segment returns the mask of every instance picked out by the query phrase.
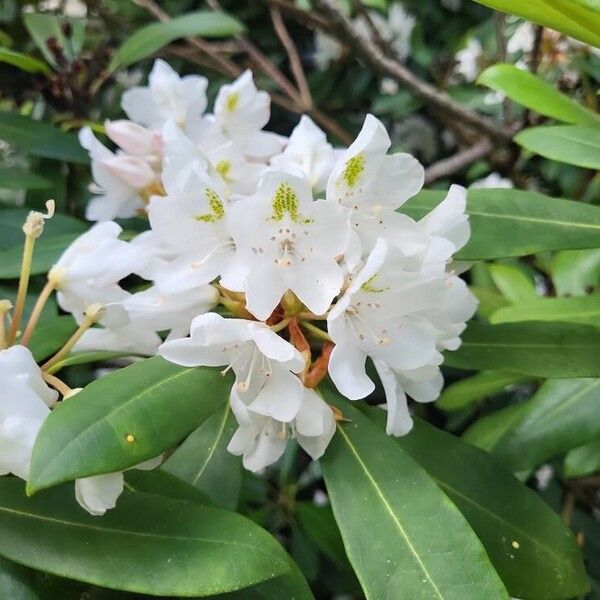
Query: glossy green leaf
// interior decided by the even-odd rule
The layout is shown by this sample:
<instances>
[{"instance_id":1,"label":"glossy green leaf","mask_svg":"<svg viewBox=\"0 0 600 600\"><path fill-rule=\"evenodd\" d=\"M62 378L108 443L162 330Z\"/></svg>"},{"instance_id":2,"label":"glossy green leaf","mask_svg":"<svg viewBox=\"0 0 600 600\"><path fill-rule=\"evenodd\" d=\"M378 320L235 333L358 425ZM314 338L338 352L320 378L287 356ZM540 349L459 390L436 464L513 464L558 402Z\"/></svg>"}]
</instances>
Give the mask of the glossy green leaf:
<instances>
[{"instance_id":1,"label":"glossy green leaf","mask_svg":"<svg viewBox=\"0 0 600 600\"><path fill-rule=\"evenodd\" d=\"M53 184L47 179L39 175L19 168L5 167L0 167L0 188L16 190L37 189L47 189Z\"/></svg>"},{"instance_id":2,"label":"glossy green leaf","mask_svg":"<svg viewBox=\"0 0 600 600\"><path fill-rule=\"evenodd\" d=\"M130 492L139 492L159 495L168 498L179 500L186 500L209 506L216 506L201 490L185 482L161 469L146 470L136 469L131 469L124 473L125 482L124 489Z\"/></svg>"},{"instance_id":3,"label":"glossy green leaf","mask_svg":"<svg viewBox=\"0 0 600 600\"><path fill-rule=\"evenodd\" d=\"M35 275L48 272L68 246L77 238L79 234L67 234L55 236L43 236L36 241L35 251L33 257L31 270L31 274ZM23 249L23 244L19 244L0 253L0 279L7 279L18 278L20 273Z\"/></svg>"},{"instance_id":4,"label":"glossy green leaf","mask_svg":"<svg viewBox=\"0 0 600 600\"><path fill-rule=\"evenodd\" d=\"M496 394L508 387L528 380L522 375L504 371L484 371L482 372L461 380L446 387L443 391L436 404L438 408L447 411L460 410L488 396Z\"/></svg>"},{"instance_id":5,"label":"glossy green leaf","mask_svg":"<svg viewBox=\"0 0 600 600\"><path fill-rule=\"evenodd\" d=\"M558 516L539 496L522 484L493 457L449 434L433 427L421 419L416 419L413 431L394 440L433 477L440 487L456 505L473 528L482 542L492 562L512 596L520 598L543 598L547 600L557 600L582 594L587 590L588 584L581 554L573 535ZM385 416L378 409L368 409L367 414L383 427Z\"/></svg>"},{"instance_id":6,"label":"glossy green leaf","mask_svg":"<svg viewBox=\"0 0 600 600\"><path fill-rule=\"evenodd\" d=\"M472 233L469 243L457 254L457 258L467 260L489 259L513 256L522 256L550 250L593 248L600 247L600 208L575 202L547 197L540 194L509 189L475 189L468 191L467 212L470 216ZM423 217L443 199L445 193L425 190L403 205L401 211L416 219Z\"/></svg>"},{"instance_id":7,"label":"glossy green leaf","mask_svg":"<svg viewBox=\"0 0 600 600\"><path fill-rule=\"evenodd\" d=\"M556 292L559 296L569 295L574 296L582 296L600 288L600 249L592 250L575 250L558 252L551 261L550 272Z\"/></svg>"},{"instance_id":8,"label":"glossy green leaf","mask_svg":"<svg viewBox=\"0 0 600 600\"><path fill-rule=\"evenodd\" d=\"M27 569L0 556L0 598L11 600L39 600L39 597L33 585L30 575Z\"/></svg>"},{"instance_id":9,"label":"glossy green leaf","mask_svg":"<svg viewBox=\"0 0 600 600\"><path fill-rule=\"evenodd\" d=\"M87 152L80 146L77 138L74 134L65 132L48 123L37 121L13 112L0 111L0 139L19 148L25 152L36 156L85 164L89 162Z\"/></svg>"},{"instance_id":10,"label":"glossy green leaf","mask_svg":"<svg viewBox=\"0 0 600 600\"><path fill-rule=\"evenodd\" d=\"M600 436L599 438L584 445L574 448L567 453L564 460L564 474L568 477L581 477L595 473L600 471Z\"/></svg>"},{"instance_id":11,"label":"glossy green leaf","mask_svg":"<svg viewBox=\"0 0 600 600\"><path fill-rule=\"evenodd\" d=\"M95 362L103 362L125 357L144 357L146 356L128 351L98 351L90 350L70 353L68 356L54 364L54 365L47 370L51 374L55 373L66 367L70 366L94 363Z\"/></svg>"},{"instance_id":12,"label":"glossy green leaf","mask_svg":"<svg viewBox=\"0 0 600 600\"><path fill-rule=\"evenodd\" d=\"M210 497L215 504L233 510L237 508L242 478L241 458L233 455L227 451L227 447L237 427L237 423L230 409L229 403L226 402L204 421L163 464L162 469L191 484L201 490Z\"/></svg>"},{"instance_id":13,"label":"glossy green leaf","mask_svg":"<svg viewBox=\"0 0 600 600\"><path fill-rule=\"evenodd\" d=\"M0 250L5 250L14 247L22 245L24 241L24 235L22 229L28 214L30 210L14 208L16 209L0 209ZM42 239L70 233L83 233L87 228L86 224L76 218L60 214L56 214L53 218L45 223L43 236L35 243L42 245Z\"/></svg>"},{"instance_id":14,"label":"glossy green leaf","mask_svg":"<svg viewBox=\"0 0 600 600\"><path fill-rule=\"evenodd\" d=\"M464 341L458 350L445 352L445 365L472 370L504 370L536 377L570 378L577 377L593 377L600 376L600 331L585 325L570 323L557 323L529 322L492 325L472 321L460 338Z\"/></svg>"},{"instance_id":15,"label":"glossy green leaf","mask_svg":"<svg viewBox=\"0 0 600 600\"><path fill-rule=\"evenodd\" d=\"M494 9L522 17L566 34L588 44L600 47L600 9L596 0L474 0L480 3Z\"/></svg>"},{"instance_id":16,"label":"glossy green leaf","mask_svg":"<svg viewBox=\"0 0 600 600\"><path fill-rule=\"evenodd\" d=\"M600 293L588 296L559 298L539 298L499 309L490 316L491 323L513 323L525 321L534 321L567 322L587 324L600 328Z\"/></svg>"},{"instance_id":17,"label":"glossy green leaf","mask_svg":"<svg viewBox=\"0 0 600 600\"><path fill-rule=\"evenodd\" d=\"M335 517L341 532L348 555L368 599L394 598L400 600L421 598L486 600L508 598L503 586L479 540L457 509L416 462L380 428L359 411L333 393L327 393L327 400L337 406L350 421L339 426L331 444L320 461Z\"/></svg>"},{"instance_id":18,"label":"glossy green leaf","mask_svg":"<svg viewBox=\"0 0 600 600\"><path fill-rule=\"evenodd\" d=\"M152 54L173 41L182 37L199 36L210 38L229 37L244 31L243 24L231 16L219 11L197 11L160 23L154 23L140 29L130 36L126 41L117 51L111 64L111 69L128 66Z\"/></svg>"},{"instance_id":19,"label":"glossy green leaf","mask_svg":"<svg viewBox=\"0 0 600 600\"><path fill-rule=\"evenodd\" d=\"M72 485L65 485L32 498L25 498L22 481L4 477L0 481L0 552L11 560L57 575L112 588L154 595L177 596L203 596L239 589L289 572L288 558L278 542L258 526L238 514L190 502L164 498L154 494L129 493L121 497L116 508L99 519L84 512L75 502Z\"/></svg>"},{"instance_id":20,"label":"glossy green leaf","mask_svg":"<svg viewBox=\"0 0 600 600\"><path fill-rule=\"evenodd\" d=\"M60 350L72 335L77 328L77 324L71 315L62 315L43 320L38 323L30 340L29 347L33 355L37 362L45 360Z\"/></svg>"},{"instance_id":21,"label":"glossy green leaf","mask_svg":"<svg viewBox=\"0 0 600 600\"><path fill-rule=\"evenodd\" d=\"M537 297L534 281L524 273L524 271L513 265L497 264L490 264L488 268L493 281L506 299L513 303L517 303L527 301Z\"/></svg>"},{"instance_id":22,"label":"glossy green leaf","mask_svg":"<svg viewBox=\"0 0 600 600\"><path fill-rule=\"evenodd\" d=\"M321 552L335 564L343 568L349 567L348 559L344 547L342 538L334 517L330 506L319 506L311 502L299 502L296 506L298 520L302 528Z\"/></svg>"},{"instance_id":23,"label":"glossy green leaf","mask_svg":"<svg viewBox=\"0 0 600 600\"><path fill-rule=\"evenodd\" d=\"M201 368L181 368L157 356L121 369L93 382L71 399L58 406L46 420L37 438L32 457L29 486L34 491L76 478L123 470L160 454L180 441L206 419L229 395L231 380L223 377L217 369Z\"/></svg>"},{"instance_id":24,"label":"glossy green leaf","mask_svg":"<svg viewBox=\"0 0 600 600\"><path fill-rule=\"evenodd\" d=\"M53 38L64 55L69 61L77 57L82 47L85 35L85 20L78 18L68 18L61 15L34 13L30 12L23 15L23 21L33 40L49 64L57 67L58 65L54 55L48 47L47 42L49 38ZM65 35L63 26L68 23L72 33L68 39Z\"/></svg>"},{"instance_id":25,"label":"glossy green leaf","mask_svg":"<svg viewBox=\"0 0 600 600\"><path fill-rule=\"evenodd\" d=\"M587 378L570 380L550 380L544 383L533 397L523 404L519 416L495 443L492 450L512 471L520 471L534 467L546 460L600 437L600 413L598 409L598 400L600 393L600 379Z\"/></svg>"},{"instance_id":26,"label":"glossy green leaf","mask_svg":"<svg viewBox=\"0 0 600 600\"><path fill-rule=\"evenodd\" d=\"M509 304L507 299L499 293L493 290L471 286L470 290L478 300L477 314L486 319L498 309Z\"/></svg>"},{"instance_id":27,"label":"glossy green leaf","mask_svg":"<svg viewBox=\"0 0 600 600\"><path fill-rule=\"evenodd\" d=\"M522 415L527 409L526 403L522 402L516 404L512 404L477 420L470 428L466 430L461 438L473 445L486 450L491 451L506 432L514 425L519 422Z\"/></svg>"},{"instance_id":28,"label":"glossy green leaf","mask_svg":"<svg viewBox=\"0 0 600 600\"><path fill-rule=\"evenodd\" d=\"M489 87L502 93L516 102L540 114L569 124L590 125L600 127L600 116L560 92L531 73L510 64L495 64L484 71L478 78L478 83Z\"/></svg>"},{"instance_id":29,"label":"glossy green leaf","mask_svg":"<svg viewBox=\"0 0 600 600\"><path fill-rule=\"evenodd\" d=\"M514 141L521 146L530 151L546 158L569 164L592 169L600 170L600 127L561 125L559 126L543 126L530 128L522 131L514 137Z\"/></svg>"},{"instance_id":30,"label":"glossy green leaf","mask_svg":"<svg viewBox=\"0 0 600 600\"><path fill-rule=\"evenodd\" d=\"M29 73L41 73L47 75L51 74L51 71L47 64L33 57L26 54L5 48L0 48L0 62L9 64Z\"/></svg>"}]
</instances>

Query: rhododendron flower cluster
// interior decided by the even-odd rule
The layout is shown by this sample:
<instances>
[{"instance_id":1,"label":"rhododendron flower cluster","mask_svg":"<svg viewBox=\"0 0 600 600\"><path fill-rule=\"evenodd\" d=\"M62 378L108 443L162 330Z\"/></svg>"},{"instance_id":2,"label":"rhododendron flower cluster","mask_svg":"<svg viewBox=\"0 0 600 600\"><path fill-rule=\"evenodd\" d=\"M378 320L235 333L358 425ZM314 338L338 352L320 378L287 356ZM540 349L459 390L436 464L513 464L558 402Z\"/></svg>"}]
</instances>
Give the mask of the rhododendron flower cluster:
<instances>
[{"instance_id":1,"label":"rhododendron flower cluster","mask_svg":"<svg viewBox=\"0 0 600 600\"><path fill-rule=\"evenodd\" d=\"M73 350L111 350L144 355L157 354L178 365L218 368L235 375L229 403L240 426L229 443L230 452L242 456L245 467L256 472L277 460L284 452L287 440L293 437L314 460L323 455L343 415L323 401L318 386L328 375L341 394L352 400L367 398L380 382L386 399L387 431L394 436L408 433L412 424L407 398L426 403L436 399L442 387L442 352L459 348L461 333L476 307L475 299L452 267L452 257L469 239L465 189L454 185L437 208L418 221L402 213L402 205L422 189L425 173L419 161L405 153L389 154L391 141L381 121L368 114L356 139L348 148L334 148L317 125L304 115L288 139L263 130L270 117L269 95L256 89L250 71L218 90L212 113L207 113L207 79L197 76L180 77L160 59L151 71L148 87L133 88L124 94L122 106L129 119L105 123L105 132L118 148L110 151L85 127L79 137L91 156L93 181L87 217L97 223L70 246L49 273L47 289L57 291L58 304L83 326ZM14 407L19 419L0 431L0 444L8 444L15 426L26 430L0 467L26 478L28 458L35 436L57 395L41 381L30 356L23 358L23 370L33 373L20 384L32 399L31 410ZM125 241L121 227L112 220L136 215L147 219L147 231ZM115 503L98 492L92 501L80 498L95 482L78 482L78 499L94 513ZM17 346L0 353L0 372L21 351ZM99 483L107 489L120 490L122 475L114 474ZM133 275L138 283L124 286L123 280ZM372 361L376 372L367 371L368 360Z\"/></svg>"}]
</instances>

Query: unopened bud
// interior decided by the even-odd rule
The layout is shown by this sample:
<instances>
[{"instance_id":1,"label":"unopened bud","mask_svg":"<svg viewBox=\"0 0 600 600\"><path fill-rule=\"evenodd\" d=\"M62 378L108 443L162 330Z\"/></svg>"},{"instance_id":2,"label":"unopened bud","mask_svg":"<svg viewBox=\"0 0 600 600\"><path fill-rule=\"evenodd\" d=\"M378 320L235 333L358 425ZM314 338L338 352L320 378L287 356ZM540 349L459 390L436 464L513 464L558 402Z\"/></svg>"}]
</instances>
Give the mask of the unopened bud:
<instances>
[{"instance_id":1,"label":"unopened bud","mask_svg":"<svg viewBox=\"0 0 600 600\"><path fill-rule=\"evenodd\" d=\"M44 227L44 221L53 217L55 210L55 204L54 200L48 200L46 203L47 214L44 214L37 211L31 211L28 216L22 229L26 236L36 239L42 235Z\"/></svg>"},{"instance_id":2,"label":"unopened bud","mask_svg":"<svg viewBox=\"0 0 600 600\"><path fill-rule=\"evenodd\" d=\"M8 313L13 307L13 305L11 301L7 299L3 299L1 300L0 301L0 316L2 316Z\"/></svg>"}]
</instances>

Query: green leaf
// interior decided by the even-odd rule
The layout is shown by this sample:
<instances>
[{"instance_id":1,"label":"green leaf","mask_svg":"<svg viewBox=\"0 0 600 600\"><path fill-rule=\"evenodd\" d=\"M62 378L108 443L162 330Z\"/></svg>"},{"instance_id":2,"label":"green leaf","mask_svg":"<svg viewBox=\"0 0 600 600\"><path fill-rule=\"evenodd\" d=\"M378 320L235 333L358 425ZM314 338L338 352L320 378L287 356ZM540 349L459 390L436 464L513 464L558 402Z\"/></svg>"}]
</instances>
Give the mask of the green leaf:
<instances>
[{"instance_id":1,"label":"green leaf","mask_svg":"<svg viewBox=\"0 0 600 600\"><path fill-rule=\"evenodd\" d=\"M42 73L46 75L52 74L50 68L43 62L33 57L23 53L7 49L8 48L0 48L0 62L9 64L29 73Z\"/></svg>"},{"instance_id":2,"label":"green leaf","mask_svg":"<svg viewBox=\"0 0 600 600\"><path fill-rule=\"evenodd\" d=\"M197 488L160 469L148 471L134 469L125 472L125 490L156 494L168 498L179 500L187 500L204 505L214 506L213 502L202 492ZM279 600L283 598L292 598L296 600L309 600L313 598L307 583L297 566L289 556L287 556L290 568L290 572L245 589L220 595L217 598L235 600L241 600L247 598L251 600L258 598L269 600ZM226 471L222 475L227 476Z\"/></svg>"},{"instance_id":3,"label":"green leaf","mask_svg":"<svg viewBox=\"0 0 600 600\"><path fill-rule=\"evenodd\" d=\"M587 444L574 448L567 453L564 460L564 474L568 477L581 477L592 474L600 470L600 439L597 439Z\"/></svg>"},{"instance_id":4,"label":"green leaf","mask_svg":"<svg viewBox=\"0 0 600 600\"><path fill-rule=\"evenodd\" d=\"M128 351L99 351L92 350L88 351L84 351L71 353L66 357L56 363L47 370L51 374L55 373L66 367L70 366L86 364L97 362L103 362L116 359L117 358L137 356L135 357L145 357L145 355L138 354Z\"/></svg>"},{"instance_id":5,"label":"green leaf","mask_svg":"<svg viewBox=\"0 0 600 600\"><path fill-rule=\"evenodd\" d=\"M0 167L0 188L15 190L38 189L48 189L52 184L49 180L31 172L18 168L4 167Z\"/></svg>"},{"instance_id":6,"label":"green leaf","mask_svg":"<svg viewBox=\"0 0 600 600\"><path fill-rule=\"evenodd\" d=\"M117 51L110 65L111 70L128 66L152 54L178 38L193 36L200 36L210 38L229 37L244 31L244 26L238 20L227 14L217 11L197 11L160 23L154 23L140 29L130 36Z\"/></svg>"},{"instance_id":7,"label":"green leaf","mask_svg":"<svg viewBox=\"0 0 600 600\"><path fill-rule=\"evenodd\" d=\"M162 469L202 490L217 505L233 510L237 508L242 479L241 460L227 451L228 444L237 427L237 422L230 409L230 405L227 401L203 422L163 464Z\"/></svg>"},{"instance_id":8,"label":"green leaf","mask_svg":"<svg viewBox=\"0 0 600 600\"><path fill-rule=\"evenodd\" d=\"M445 364L454 367L473 370L504 370L536 377L571 378L600 376L600 332L588 326L578 324L531 322L490 325L472 321L462 335L463 343L458 350L445 353Z\"/></svg>"},{"instance_id":9,"label":"green leaf","mask_svg":"<svg viewBox=\"0 0 600 600\"><path fill-rule=\"evenodd\" d=\"M53 574L107 587L146 594L170 596L203 596L239 589L289 572L289 559L279 544L269 534L247 519L235 513L184 501L169 499L152 494L128 493L119 498L118 506L100 519L89 515L76 505L72 486L62 486L33 498L26 498L20 480L3 477L0 481L0 553L12 560Z\"/></svg>"},{"instance_id":10,"label":"green leaf","mask_svg":"<svg viewBox=\"0 0 600 600\"><path fill-rule=\"evenodd\" d=\"M456 256L462 260L476 260L528 255L550 250L593 248L600 247L600 208L575 202L547 197L540 194L509 189L475 189L468 191L467 212L470 216L472 232L469 242ZM423 191L406 203L401 210L414 218L421 218L435 207L444 198L444 192Z\"/></svg>"},{"instance_id":11,"label":"green leaf","mask_svg":"<svg viewBox=\"0 0 600 600\"><path fill-rule=\"evenodd\" d=\"M518 304L501 308L492 314L489 320L493 323L511 323L527 321L569 322L587 324L600 328L600 293L588 296L560 298L539 298L522 302Z\"/></svg>"},{"instance_id":12,"label":"green leaf","mask_svg":"<svg viewBox=\"0 0 600 600\"><path fill-rule=\"evenodd\" d=\"M563 251L556 254L552 259L550 267L550 272L554 286L558 295L582 296L600 287L600 249L593 250L583 250Z\"/></svg>"},{"instance_id":13,"label":"green leaf","mask_svg":"<svg viewBox=\"0 0 600 600\"><path fill-rule=\"evenodd\" d=\"M30 577L30 573L22 566L15 563L11 562L0 556L0 597L9 600L38 600L39 596L36 592Z\"/></svg>"},{"instance_id":14,"label":"green leaf","mask_svg":"<svg viewBox=\"0 0 600 600\"><path fill-rule=\"evenodd\" d=\"M155 494L168 498L179 500L186 500L209 506L216 506L202 491L195 487L160 469L146 470L132 469L124 472L125 484L125 490L132 492L139 492Z\"/></svg>"},{"instance_id":15,"label":"green leaf","mask_svg":"<svg viewBox=\"0 0 600 600\"><path fill-rule=\"evenodd\" d=\"M158 455L179 442L199 425L229 396L231 381L221 376L219 370L207 368L181 368L157 356L132 365L94 381L70 400L60 404L45 421L37 438L32 457L29 484L29 490L34 491L77 478L123 470Z\"/></svg>"},{"instance_id":16,"label":"green leaf","mask_svg":"<svg viewBox=\"0 0 600 600\"><path fill-rule=\"evenodd\" d=\"M457 509L415 461L396 443L359 411L333 393L327 393L327 401L338 407L351 422L340 425L325 455L320 461L335 517L341 532L348 555L368 599L390 598L412 600L416 598L461 599L500 599L508 597L479 540Z\"/></svg>"},{"instance_id":17,"label":"green leaf","mask_svg":"<svg viewBox=\"0 0 600 600\"><path fill-rule=\"evenodd\" d=\"M589 588L580 550L572 534L559 517L539 496L522 484L493 457L449 434L433 427L421 419L415 419L414 429L406 436L395 438L396 442L424 468L461 511L481 540L492 562L512 597L558 599L582 595ZM385 416L377 409L369 408L366 414L383 426Z\"/></svg>"},{"instance_id":18,"label":"green leaf","mask_svg":"<svg viewBox=\"0 0 600 600\"><path fill-rule=\"evenodd\" d=\"M497 264L490 264L488 268L493 281L506 299L513 303L525 302L537 297L535 285L532 279L525 274L523 270L513 265Z\"/></svg>"},{"instance_id":19,"label":"green leaf","mask_svg":"<svg viewBox=\"0 0 600 600\"><path fill-rule=\"evenodd\" d=\"M69 18L59 15L35 13L24 13L23 18L26 27L35 43L44 56L48 63L55 67L58 67L54 54L48 47L47 42L49 38L53 38L67 60L75 59L81 50L85 35L85 19ZM64 33L64 25L69 24L71 31L71 35L68 39Z\"/></svg>"},{"instance_id":20,"label":"green leaf","mask_svg":"<svg viewBox=\"0 0 600 600\"><path fill-rule=\"evenodd\" d=\"M30 210L24 209L0 209L0 250L4 250L24 243L24 235L22 229L28 214ZM43 237L36 242L36 246L41 243L44 238L70 233L83 233L87 228L86 224L79 220L69 216L55 213L54 217L45 223Z\"/></svg>"},{"instance_id":21,"label":"green leaf","mask_svg":"<svg viewBox=\"0 0 600 600\"><path fill-rule=\"evenodd\" d=\"M544 461L600 437L600 413L598 409L598 399L600 391L600 379L587 378L570 380L550 380L544 383L533 397L523 404L518 416L492 447L494 454L513 471L520 471L535 467Z\"/></svg>"},{"instance_id":22,"label":"green leaf","mask_svg":"<svg viewBox=\"0 0 600 600\"><path fill-rule=\"evenodd\" d=\"M600 126L600 116L571 99L529 72L508 64L496 64L486 69L479 77L477 82L500 92L520 104L535 111L539 114L567 123L571 124Z\"/></svg>"},{"instance_id":23,"label":"green leaf","mask_svg":"<svg viewBox=\"0 0 600 600\"><path fill-rule=\"evenodd\" d=\"M447 411L453 411L462 409L488 396L499 393L507 387L527 381L527 378L521 375L504 371L485 371L461 380L446 387L442 393L436 404L438 408Z\"/></svg>"},{"instance_id":24,"label":"green leaf","mask_svg":"<svg viewBox=\"0 0 600 600\"><path fill-rule=\"evenodd\" d=\"M78 326L71 315L64 315L46 319L38 323L30 340L29 347L36 361L40 362L48 358L61 349L75 331Z\"/></svg>"},{"instance_id":25,"label":"green leaf","mask_svg":"<svg viewBox=\"0 0 600 600\"><path fill-rule=\"evenodd\" d=\"M341 568L348 568L350 567L339 529L335 521L332 510L330 506L319 506L311 502L298 502L296 506L298 520L303 530L324 555Z\"/></svg>"},{"instance_id":26,"label":"green leaf","mask_svg":"<svg viewBox=\"0 0 600 600\"><path fill-rule=\"evenodd\" d=\"M470 291L474 294L478 301L477 313L487 320L489 316L498 309L509 304L505 297L491 289L481 288L471 286Z\"/></svg>"},{"instance_id":27,"label":"green leaf","mask_svg":"<svg viewBox=\"0 0 600 600\"><path fill-rule=\"evenodd\" d=\"M561 32L588 44L600 47L600 9L596 0L474 0L493 9L516 15Z\"/></svg>"},{"instance_id":28,"label":"green leaf","mask_svg":"<svg viewBox=\"0 0 600 600\"><path fill-rule=\"evenodd\" d=\"M73 134L65 132L47 123L34 120L12 112L0 111L0 139L19 148L25 152L37 156L77 163L88 164L89 160L87 153L79 144L77 137Z\"/></svg>"},{"instance_id":29,"label":"green leaf","mask_svg":"<svg viewBox=\"0 0 600 600\"><path fill-rule=\"evenodd\" d=\"M530 128L522 131L513 138L516 143L530 151L546 158L569 164L592 169L600 170L600 127L595 128L582 126L562 125L558 126L543 126Z\"/></svg>"},{"instance_id":30,"label":"green leaf","mask_svg":"<svg viewBox=\"0 0 600 600\"><path fill-rule=\"evenodd\" d=\"M525 403L516 403L508 406L479 419L463 434L462 439L471 444L487 451L491 451L501 438L514 424L518 422L522 414L526 411L527 407Z\"/></svg>"},{"instance_id":31,"label":"green leaf","mask_svg":"<svg viewBox=\"0 0 600 600\"><path fill-rule=\"evenodd\" d=\"M43 236L36 241L31 270L32 275L47 273L50 269L57 261L66 248L77 238L79 234L66 234L57 236ZM20 274L23 249L22 243L0 252L0 279L7 279L18 278Z\"/></svg>"}]
</instances>

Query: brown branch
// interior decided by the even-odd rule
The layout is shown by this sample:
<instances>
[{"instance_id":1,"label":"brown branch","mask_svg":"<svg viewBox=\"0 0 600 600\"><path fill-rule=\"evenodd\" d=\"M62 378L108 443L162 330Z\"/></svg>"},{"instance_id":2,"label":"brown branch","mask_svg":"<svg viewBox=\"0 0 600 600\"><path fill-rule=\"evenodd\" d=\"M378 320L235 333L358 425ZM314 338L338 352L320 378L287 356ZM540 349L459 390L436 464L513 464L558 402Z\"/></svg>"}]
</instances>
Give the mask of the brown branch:
<instances>
[{"instance_id":1,"label":"brown branch","mask_svg":"<svg viewBox=\"0 0 600 600\"><path fill-rule=\"evenodd\" d=\"M425 173L425 184L428 185L434 181L453 174L468 166L477 160L484 157L492 152L494 148L492 141L488 138L484 138L470 147L448 158L439 161L426 168Z\"/></svg>"},{"instance_id":2,"label":"brown branch","mask_svg":"<svg viewBox=\"0 0 600 600\"><path fill-rule=\"evenodd\" d=\"M448 114L477 130L499 141L506 142L510 139L510 135L500 126L494 122L463 106L430 84L418 78L400 62L386 56L383 50L356 30L352 23L337 7L332 0L313 0L313 4L323 11L329 18L336 29L337 35L351 45L358 55L376 71L394 79L420 97L427 103L443 110Z\"/></svg>"},{"instance_id":3,"label":"brown branch","mask_svg":"<svg viewBox=\"0 0 600 600\"><path fill-rule=\"evenodd\" d=\"M270 8L271 17L275 31L281 42L287 54L291 70L293 74L300 94L300 98L305 110L310 110L313 104L313 101L301 60L296 47L286 27L279 8Z\"/></svg>"},{"instance_id":4,"label":"brown branch","mask_svg":"<svg viewBox=\"0 0 600 600\"><path fill-rule=\"evenodd\" d=\"M294 18L298 22L310 29L333 33L334 29L328 21L315 12L302 9L297 6L288 0L266 0L267 4L280 9Z\"/></svg>"}]
</instances>

